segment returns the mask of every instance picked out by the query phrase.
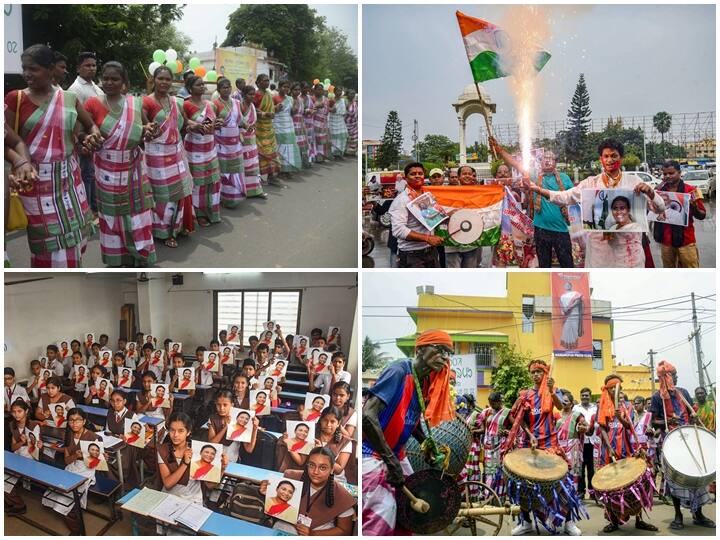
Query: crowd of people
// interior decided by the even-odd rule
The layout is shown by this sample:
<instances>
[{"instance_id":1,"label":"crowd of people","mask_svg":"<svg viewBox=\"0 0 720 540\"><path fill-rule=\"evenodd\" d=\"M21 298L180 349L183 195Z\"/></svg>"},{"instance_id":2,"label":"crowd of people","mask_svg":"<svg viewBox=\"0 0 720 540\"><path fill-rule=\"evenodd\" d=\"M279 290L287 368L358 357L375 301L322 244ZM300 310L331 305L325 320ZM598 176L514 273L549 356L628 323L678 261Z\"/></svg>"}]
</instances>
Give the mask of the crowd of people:
<instances>
[{"instance_id":1,"label":"crowd of people","mask_svg":"<svg viewBox=\"0 0 720 540\"><path fill-rule=\"evenodd\" d=\"M715 485L691 489L678 485L666 476L662 463L663 443L669 433L681 426L699 424L715 432L715 404L703 387L696 388L694 403L686 389L677 386L677 370L670 362L662 361L657 366L659 389L649 398L628 396L622 390L622 376L609 374L601 388L582 388L579 403L570 392L557 387L548 364L541 360L534 360L527 366L534 385L520 391L517 400L510 406L505 405L501 392L491 392L486 407L475 407L475 398L471 395L453 397L446 389L452 379L449 358L453 353L452 340L444 331L428 330L418 336L415 359L395 362L385 369L368 391L363 410L363 524L365 534L388 535L396 531L395 492L413 472L405 453L405 445L410 436L427 441L427 429L419 430L418 423L427 421L432 428L460 413L472 433L472 443L465 467L456 482L483 482L497 493L503 502L508 500L521 506L519 522L511 534L522 535L535 531L537 527L570 535L582 535L577 523L585 513L583 500L596 499L605 509L605 533L615 532L632 517L638 530L657 531L657 526L643 520L643 512L651 508L653 492L674 506L675 516L669 527L674 530L684 529L683 507L690 509L693 524L714 529L715 523L703 513L703 506L711 503ZM568 472L562 490L566 495L549 498L543 505L534 499L532 486L523 489L511 484L506 472L505 457L520 448L541 449L565 461ZM603 498L592 482L598 471L616 461L631 457L640 458L646 470L634 492L649 493L650 501L643 500L639 509L633 504L618 508ZM486 493L470 493L472 497L484 500ZM470 484L476 492L482 491L478 484ZM591 401L592 396L600 396L597 404Z\"/></svg>"},{"instance_id":2,"label":"crowd of people","mask_svg":"<svg viewBox=\"0 0 720 540\"><path fill-rule=\"evenodd\" d=\"M183 75L183 88L175 95L173 72L162 65L151 74L152 91L143 97L129 93L130 84L125 66L110 60L100 67L100 87L94 80L99 66L93 52L82 52L77 59L77 78L67 90L62 90L68 59L44 45L32 45L21 54L26 89L10 91L5 98L5 157L12 167L10 189L18 193L27 219L27 233L33 267L79 267L89 239L99 226L102 262L111 267L145 267L156 263L155 241L161 241L170 248L177 248L179 239L199 227L208 227L221 221L221 206L232 210L248 197L265 197L263 182L285 186L283 179L317 164L356 155L358 106L355 92L335 86L329 94L321 84L313 86L303 82L280 81L276 92L270 90L269 75L259 74L254 86L239 78L234 84L222 77L217 80L217 89L210 100L206 81L189 70Z\"/></svg>"},{"instance_id":3,"label":"crowd of people","mask_svg":"<svg viewBox=\"0 0 720 540\"><path fill-rule=\"evenodd\" d=\"M108 334L79 339L48 345L42 357L31 361L28 383L20 384L12 367L4 368L6 427L6 449L85 476L81 504L85 509L89 488L102 473L117 481L122 477L126 491L140 486L140 467L144 467L145 486L152 487L220 512L295 534L349 535L353 532L356 501L353 492L357 483L356 434L357 416L353 408L352 376L347 370L340 336L324 336L322 329L314 328L305 343L297 343L277 326L268 339L264 333L229 343L225 329L206 346L197 346L194 355L183 356L180 344L168 338L158 344L157 338L138 332L133 343L118 338L116 350L110 349ZM312 521L292 524L254 513L258 509L233 506L234 494L219 484L189 477L192 455L190 440L223 444L222 477L229 463L251 463L306 483L301 501L303 511ZM106 448L107 474L85 465L79 441L101 441L101 435L111 435L124 441L120 448L122 472ZM304 404L291 403L283 393L287 374L277 377L292 365L308 392L329 395L329 401L306 410ZM61 514L72 535L80 530L80 510L72 499L58 502L59 493L45 493L42 504ZM27 513L23 485L6 474L5 511L10 516ZM319 376L307 353L312 346L320 349L329 359L327 372ZM270 415L247 415L244 421L230 417L233 408L258 411L267 401L273 408ZM232 359L214 373L203 360L207 351L216 352L221 361ZM146 445L140 449L132 444L140 436L145 417L161 420L145 426ZM247 442L234 441L237 429L253 431ZM300 434L309 443L309 452L301 453L295 444ZM86 406L108 411L104 424ZM255 487L254 497L261 499L268 485L266 481ZM185 385L186 373L195 373L194 385ZM138 424L129 433L124 426L126 418ZM289 434L286 422L295 420L300 425ZM39 426L40 440L27 436ZM64 445L50 446L53 440L64 441ZM38 457L33 455L37 446L43 450ZM252 391L257 391L256 403L251 401ZM166 387L152 388L162 382Z\"/></svg>"},{"instance_id":4,"label":"crowd of people","mask_svg":"<svg viewBox=\"0 0 720 540\"><path fill-rule=\"evenodd\" d=\"M648 232L633 232L582 231L577 238L571 237L568 207L580 204L582 189L626 189L646 197L648 209L659 214L665 210L665 200L657 192L676 192L690 194L690 213L687 226L658 222L653 223L652 237L660 246L663 267L699 268L699 257L693 219L704 220L706 215L702 192L681 180L681 165L672 159L664 163L662 169L663 181L655 188L641 181L640 177L626 173L621 168L624 149L622 143L611 139L603 140L597 149L602 172L575 184L566 173L558 171L555 155L548 150L543 153L537 178L530 179L530 172L491 137L490 146L503 162L497 167L494 179L482 182L472 166L464 165L450 171L447 179L442 168L427 172L421 163L409 163L404 167L404 180L398 183L399 191L389 210L392 227L388 243L391 250L391 265L401 267L421 267L476 268L482 266L482 247L446 246L442 237L427 229L407 208L408 203L422 192L426 177L430 186L451 185L460 190L465 186L485 184L499 184L508 187L505 204L512 204L532 222L532 234L517 243L512 230L505 231L496 245L492 247L492 267L520 266L549 268L554 265L565 268L582 267L655 267ZM513 178L513 169L519 173L519 177Z\"/></svg>"}]
</instances>

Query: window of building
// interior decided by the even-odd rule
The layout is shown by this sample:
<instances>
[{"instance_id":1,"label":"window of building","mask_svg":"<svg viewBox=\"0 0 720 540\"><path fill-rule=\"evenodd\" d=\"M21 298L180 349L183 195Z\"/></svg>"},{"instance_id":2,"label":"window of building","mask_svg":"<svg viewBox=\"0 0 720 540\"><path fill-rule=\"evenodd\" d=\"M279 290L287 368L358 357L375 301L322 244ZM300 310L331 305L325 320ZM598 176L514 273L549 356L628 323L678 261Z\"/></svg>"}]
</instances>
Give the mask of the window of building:
<instances>
[{"instance_id":1,"label":"window of building","mask_svg":"<svg viewBox=\"0 0 720 540\"><path fill-rule=\"evenodd\" d=\"M257 290L253 291L214 291L215 297L215 326L218 332L233 324L240 324L243 336L244 344L248 344L248 338L253 335L259 336L265 322L273 321L280 325L283 335L299 333L299 327L301 300L301 291L288 291Z\"/></svg>"},{"instance_id":2,"label":"window of building","mask_svg":"<svg viewBox=\"0 0 720 540\"><path fill-rule=\"evenodd\" d=\"M522 311L522 333L530 333L534 332L535 296L523 296Z\"/></svg>"},{"instance_id":3,"label":"window of building","mask_svg":"<svg viewBox=\"0 0 720 540\"><path fill-rule=\"evenodd\" d=\"M476 366L478 370L492 367L492 363L493 351L494 348L492 344L480 343L473 343L473 353L475 354L476 362Z\"/></svg>"},{"instance_id":4,"label":"window of building","mask_svg":"<svg viewBox=\"0 0 720 540\"><path fill-rule=\"evenodd\" d=\"M593 340L593 346L592 365L593 369L601 371L603 370L603 360L602 341L598 340Z\"/></svg>"}]
</instances>

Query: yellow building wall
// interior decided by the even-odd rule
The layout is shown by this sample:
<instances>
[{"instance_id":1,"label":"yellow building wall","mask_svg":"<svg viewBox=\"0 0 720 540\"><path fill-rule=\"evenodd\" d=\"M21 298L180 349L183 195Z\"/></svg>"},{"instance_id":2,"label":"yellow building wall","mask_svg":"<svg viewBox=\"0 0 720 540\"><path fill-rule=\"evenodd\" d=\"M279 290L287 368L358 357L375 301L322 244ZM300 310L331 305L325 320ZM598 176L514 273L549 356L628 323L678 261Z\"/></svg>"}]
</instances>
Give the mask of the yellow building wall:
<instances>
[{"instance_id":1,"label":"yellow building wall","mask_svg":"<svg viewBox=\"0 0 720 540\"><path fill-rule=\"evenodd\" d=\"M423 294L418 296L418 311L416 315L417 331L422 332L431 329L441 329L455 331L483 331L507 334L509 345L514 345L519 352L550 363L552 358L552 328L550 314L535 314L534 332L522 333L522 296L551 296L550 273L507 272L507 297L454 296L431 294ZM593 340L602 340L603 370L593 369L591 357L556 357L552 374L559 388L567 389L579 400L579 390L587 385L594 394L599 394L605 377L614 371L611 346L612 331L610 319L595 319L592 324ZM483 406L487 403L487 397L491 389L479 388L476 397L478 405ZM421 308L446 308L450 310L462 309L467 311L463 313L444 312L426 313ZM460 353L472 353L472 343L462 343ZM485 374L486 384L491 384L490 369ZM485 310L483 312L473 311L473 308Z\"/></svg>"}]
</instances>

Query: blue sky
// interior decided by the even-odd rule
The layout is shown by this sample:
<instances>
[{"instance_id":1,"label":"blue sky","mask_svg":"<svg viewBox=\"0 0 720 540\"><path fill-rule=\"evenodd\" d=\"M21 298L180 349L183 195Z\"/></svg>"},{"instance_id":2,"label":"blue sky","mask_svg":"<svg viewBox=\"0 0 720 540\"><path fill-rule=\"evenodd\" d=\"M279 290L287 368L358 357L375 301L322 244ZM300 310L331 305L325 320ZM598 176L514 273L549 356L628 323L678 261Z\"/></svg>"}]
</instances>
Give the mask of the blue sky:
<instances>
[{"instance_id":1,"label":"blue sky","mask_svg":"<svg viewBox=\"0 0 720 540\"><path fill-rule=\"evenodd\" d=\"M591 99L592 116L651 115L661 110L673 113L715 111L715 5L612 5L592 6L547 6L552 37L544 46L553 56L540 74L541 91L539 95L537 120L564 120L580 73L584 72ZM451 104L472 80L455 16L455 10L498 24L502 21L506 6L492 5L364 5L363 10L363 139L381 137L388 111L397 110L403 123L406 150L409 146L413 118L419 120L421 138L428 133L441 133L458 140L457 118ZM515 122L515 108L506 80L487 81L483 86L497 106L496 124ZM476 114L468 123L466 139L470 145L476 139L481 118Z\"/></svg>"}]
</instances>

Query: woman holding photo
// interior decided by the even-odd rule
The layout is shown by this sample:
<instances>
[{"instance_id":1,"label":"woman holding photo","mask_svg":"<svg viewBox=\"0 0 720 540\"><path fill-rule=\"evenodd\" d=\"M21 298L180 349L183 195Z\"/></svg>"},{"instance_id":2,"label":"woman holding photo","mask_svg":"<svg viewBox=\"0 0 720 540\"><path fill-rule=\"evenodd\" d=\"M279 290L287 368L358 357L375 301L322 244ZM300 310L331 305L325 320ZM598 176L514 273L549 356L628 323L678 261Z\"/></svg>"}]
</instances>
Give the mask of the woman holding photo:
<instances>
[{"instance_id":1,"label":"woman holding photo","mask_svg":"<svg viewBox=\"0 0 720 540\"><path fill-rule=\"evenodd\" d=\"M222 443L224 447L223 452L229 463L238 463L239 447L243 445L245 452L252 453L255 448L259 424L259 420L254 416L250 422L250 415L246 412L240 412L235 419L230 416L233 406L233 394L227 390L221 390L218 395L215 402L216 412L209 416L208 441L212 443ZM252 429L251 441L241 443L228 438L228 430L233 430L232 435L239 435L247 429Z\"/></svg>"}]
</instances>

